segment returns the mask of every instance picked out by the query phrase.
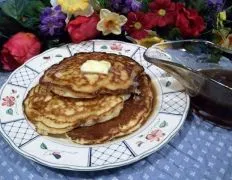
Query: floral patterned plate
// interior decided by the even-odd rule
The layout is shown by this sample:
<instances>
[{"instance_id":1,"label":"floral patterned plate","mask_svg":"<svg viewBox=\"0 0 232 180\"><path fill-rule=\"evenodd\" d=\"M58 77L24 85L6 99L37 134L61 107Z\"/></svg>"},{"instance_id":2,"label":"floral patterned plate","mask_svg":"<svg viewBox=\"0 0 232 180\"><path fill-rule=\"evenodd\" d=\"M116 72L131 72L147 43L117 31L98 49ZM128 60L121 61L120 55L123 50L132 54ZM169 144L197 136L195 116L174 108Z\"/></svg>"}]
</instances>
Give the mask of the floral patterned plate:
<instances>
[{"instance_id":1,"label":"floral patterned plate","mask_svg":"<svg viewBox=\"0 0 232 180\"><path fill-rule=\"evenodd\" d=\"M27 158L47 166L56 168L72 170L86 171L107 169L125 165L135 162L147 156L161 148L174 136L184 123L189 107L189 98L181 85L173 78L160 69L149 63L143 59L144 47L133 44L116 41L111 41L95 40L83 42L79 44L70 44L57 48L51 49L33 58L12 73L8 80L2 88L0 92L0 130L1 134L10 145L19 153ZM157 95L158 101L152 114L145 125L135 132L128 136L112 141L113 142L98 145L86 146L76 144L69 142L64 139L48 137L39 135L25 117L23 111L22 103L29 89L37 83L40 77L47 68L65 58L73 55L79 52L94 52L92 51L110 52L125 55L131 57L142 65L151 78L157 90Z\"/></svg>"}]
</instances>

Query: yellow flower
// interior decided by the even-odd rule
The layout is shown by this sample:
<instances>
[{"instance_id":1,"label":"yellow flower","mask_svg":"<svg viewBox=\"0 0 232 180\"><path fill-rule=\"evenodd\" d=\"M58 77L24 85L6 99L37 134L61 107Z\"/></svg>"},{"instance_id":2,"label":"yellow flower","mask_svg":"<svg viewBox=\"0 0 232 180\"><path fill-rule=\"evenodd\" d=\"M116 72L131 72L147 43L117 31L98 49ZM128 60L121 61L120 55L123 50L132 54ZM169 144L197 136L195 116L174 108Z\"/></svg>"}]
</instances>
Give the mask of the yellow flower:
<instances>
[{"instance_id":1,"label":"yellow flower","mask_svg":"<svg viewBox=\"0 0 232 180\"><path fill-rule=\"evenodd\" d=\"M230 34L231 30L230 28L224 28L217 30L213 30L214 40L213 42L224 48L231 49L232 49L232 34Z\"/></svg>"},{"instance_id":2,"label":"yellow flower","mask_svg":"<svg viewBox=\"0 0 232 180\"><path fill-rule=\"evenodd\" d=\"M122 26L127 22L127 18L125 16L121 15L118 14L110 11L106 9L101 9L100 14L100 20L97 25L97 30L102 31L103 33L103 35L107 35L111 33L118 35L121 34L121 26Z\"/></svg>"},{"instance_id":3,"label":"yellow flower","mask_svg":"<svg viewBox=\"0 0 232 180\"><path fill-rule=\"evenodd\" d=\"M228 35L226 39L222 42L221 46L224 48L232 49L232 34Z\"/></svg>"},{"instance_id":4,"label":"yellow flower","mask_svg":"<svg viewBox=\"0 0 232 180\"><path fill-rule=\"evenodd\" d=\"M219 28L220 27L224 27L223 23L227 18L226 11L221 11L223 12L219 12L217 15L217 27Z\"/></svg>"},{"instance_id":5,"label":"yellow flower","mask_svg":"<svg viewBox=\"0 0 232 180\"><path fill-rule=\"evenodd\" d=\"M50 1L53 6L60 5L62 9L63 12L68 14L69 15L73 15L77 16L79 15L86 16L90 16L94 11L89 0L52 0Z\"/></svg>"},{"instance_id":6,"label":"yellow flower","mask_svg":"<svg viewBox=\"0 0 232 180\"><path fill-rule=\"evenodd\" d=\"M227 19L226 12L227 11L223 11L219 13L219 19L223 21L225 21Z\"/></svg>"},{"instance_id":7,"label":"yellow flower","mask_svg":"<svg viewBox=\"0 0 232 180\"><path fill-rule=\"evenodd\" d=\"M147 47L147 48L150 47L155 44L159 43L164 42L163 39L162 39L158 37L146 37L148 38L144 38L140 40L136 40L139 42L136 42L140 45Z\"/></svg>"},{"instance_id":8,"label":"yellow flower","mask_svg":"<svg viewBox=\"0 0 232 180\"><path fill-rule=\"evenodd\" d=\"M158 37L157 33L154 31L146 31L148 32L148 36L139 40L137 39L132 38L132 37L129 36L125 37L133 42L133 43L141 45L148 48L155 44L160 43L165 41L162 38Z\"/></svg>"}]
</instances>

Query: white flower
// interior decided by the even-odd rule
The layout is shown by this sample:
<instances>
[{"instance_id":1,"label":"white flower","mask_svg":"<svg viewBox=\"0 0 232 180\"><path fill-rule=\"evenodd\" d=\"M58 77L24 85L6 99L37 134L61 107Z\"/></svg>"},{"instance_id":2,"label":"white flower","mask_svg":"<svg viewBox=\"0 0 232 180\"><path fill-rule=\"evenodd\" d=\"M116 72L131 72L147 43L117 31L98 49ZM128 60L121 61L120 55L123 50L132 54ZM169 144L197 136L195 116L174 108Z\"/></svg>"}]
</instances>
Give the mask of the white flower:
<instances>
[{"instance_id":1,"label":"white flower","mask_svg":"<svg viewBox=\"0 0 232 180\"><path fill-rule=\"evenodd\" d=\"M103 35L107 35L111 33L118 35L121 34L121 27L127 22L127 18L125 16L121 15L118 14L110 11L106 9L101 9L100 14L100 20L97 25L97 30L102 31Z\"/></svg>"}]
</instances>

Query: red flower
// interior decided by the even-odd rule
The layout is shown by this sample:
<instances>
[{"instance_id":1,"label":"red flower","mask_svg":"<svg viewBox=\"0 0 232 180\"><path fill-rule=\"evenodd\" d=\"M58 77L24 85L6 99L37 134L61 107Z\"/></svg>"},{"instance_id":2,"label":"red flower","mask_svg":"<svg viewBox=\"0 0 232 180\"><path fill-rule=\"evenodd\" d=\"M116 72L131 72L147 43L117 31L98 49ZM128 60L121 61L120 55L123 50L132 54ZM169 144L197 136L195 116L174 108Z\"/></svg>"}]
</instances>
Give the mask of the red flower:
<instances>
[{"instance_id":1,"label":"red flower","mask_svg":"<svg viewBox=\"0 0 232 180\"><path fill-rule=\"evenodd\" d=\"M10 107L14 105L15 103L15 97L11 96L5 96L7 97L3 98L3 101L2 106L6 106Z\"/></svg>"},{"instance_id":2,"label":"red flower","mask_svg":"<svg viewBox=\"0 0 232 180\"><path fill-rule=\"evenodd\" d=\"M40 54L39 53L41 49L41 45L39 41L36 37L36 36L30 33L19 32L10 38L3 46L3 48L1 52L0 57L1 60L3 65L3 69L8 70L13 70L18 67L26 61L32 57L38 54Z\"/></svg>"},{"instance_id":3,"label":"red flower","mask_svg":"<svg viewBox=\"0 0 232 180\"><path fill-rule=\"evenodd\" d=\"M97 23L98 23L100 19L98 15L96 14L91 15L93 16L87 17L83 16L79 16L75 19L69 22L69 23L67 26L67 30L72 40L72 42L77 43L81 42L82 41L92 39L96 37L100 32L96 30Z\"/></svg>"},{"instance_id":4,"label":"red flower","mask_svg":"<svg viewBox=\"0 0 232 180\"><path fill-rule=\"evenodd\" d=\"M186 9L183 4L179 3L177 3L176 6L177 15L176 20L176 25L180 30L180 31L184 37L198 37L203 30L205 29L205 25L204 20L198 13L196 10L192 9Z\"/></svg>"},{"instance_id":5,"label":"red flower","mask_svg":"<svg viewBox=\"0 0 232 180\"><path fill-rule=\"evenodd\" d=\"M149 8L151 9L151 13L148 14L152 15L152 22L153 26L157 26L162 27L169 25L173 25L175 22L175 4L170 1L172 0L156 0L153 2L149 3Z\"/></svg>"},{"instance_id":6,"label":"red flower","mask_svg":"<svg viewBox=\"0 0 232 180\"><path fill-rule=\"evenodd\" d=\"M128 20L125 26L125 29L127 33L131 36L136 39L140 39L145 38L148 34L149 33L145 30L149 30L153 27L152 26L150 19L149 19L148 15L145 14L141 12L130 12L128 15Z\"/></svg>"}]
</instances>

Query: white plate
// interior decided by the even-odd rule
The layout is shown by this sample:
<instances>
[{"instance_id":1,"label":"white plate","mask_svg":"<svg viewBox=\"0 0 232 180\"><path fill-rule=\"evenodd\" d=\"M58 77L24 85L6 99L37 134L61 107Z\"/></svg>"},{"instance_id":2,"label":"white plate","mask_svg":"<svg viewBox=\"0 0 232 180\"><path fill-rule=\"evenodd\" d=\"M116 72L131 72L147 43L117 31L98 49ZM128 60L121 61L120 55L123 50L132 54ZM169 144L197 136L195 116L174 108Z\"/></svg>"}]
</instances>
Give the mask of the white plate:
<instances>
[{"instance_id":1,"label":"white plate","mask_svg":"<svg viewBox=\"0 0 232 180\"><path fill-rule=\"evenodd\" d=\"M28 158L46 166L63 169L82 171L87 171L107 169L125 165L135 162L149 155L164 146L178 132L185 120L189 107L189 98L180 84L173 78L168 76L165 72L149 63L143 59L144 47L133 44L116 41L95 40L79 43L81 44L70 44L57 48L51 49L33 58L12 73L8 80L2 88L0 92L0 131L2 135L15 151ZM128 136L116 140L109 143L91 146L83 146L66 141L68 140L42 136L37 133L32 126L26 119L23 113L22 102L29 89L37 83L39 78L47 68L65 58L80 52L91 52L93 51L110 52L125 55L131 57L142 65L150 76L157 90L157 95L158 101L155 109L146 124L137 131Z\"/></svg>"}]
</instances>

